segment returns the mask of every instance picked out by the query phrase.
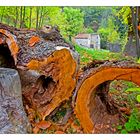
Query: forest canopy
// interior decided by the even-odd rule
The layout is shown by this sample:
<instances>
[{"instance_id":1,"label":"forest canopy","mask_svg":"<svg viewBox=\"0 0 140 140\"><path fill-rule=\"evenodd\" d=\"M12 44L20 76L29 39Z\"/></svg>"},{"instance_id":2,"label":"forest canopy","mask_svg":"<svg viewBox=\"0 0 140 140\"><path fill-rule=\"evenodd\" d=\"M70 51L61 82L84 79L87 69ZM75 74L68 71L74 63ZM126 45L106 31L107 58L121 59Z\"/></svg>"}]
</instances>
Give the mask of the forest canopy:
<instances>
[{"instance_id":1,"label":"forest canopy","mask_svg":"<svg viewBox=\"0 0 140 140\"><path fill-rule=\"evenodd\" d=\"M118 13L121 9L121 7L24 7L26 6L20 7L12 7L6 6L8 7L0 7L0 21L9 25L20 28L34 28L38 29L47 24L47 25L51 25L59 27L61 33L65 38L70 39L79 33L96 33L98 32L101 36L101 44L103 48L105 48L107 43L113 43L120 42L123 46L126 42L126 35L125 33L127 29L127 26L126 19L123 20L126 22L121 22L121 20L118 15ZM122 37L123 35L123 39L119 39ZM124 30L119 30L122 29Z\"/></svg>"}]
</instances>

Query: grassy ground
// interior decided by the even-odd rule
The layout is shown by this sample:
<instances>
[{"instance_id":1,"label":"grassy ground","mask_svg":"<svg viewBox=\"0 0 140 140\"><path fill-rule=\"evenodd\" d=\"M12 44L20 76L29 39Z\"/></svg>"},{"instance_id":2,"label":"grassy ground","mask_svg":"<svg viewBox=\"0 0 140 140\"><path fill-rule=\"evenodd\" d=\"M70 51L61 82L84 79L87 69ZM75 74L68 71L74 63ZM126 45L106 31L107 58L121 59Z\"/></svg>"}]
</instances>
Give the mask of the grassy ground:
<instances>
[{"instance_id":1,"label":"grassy ground","mask_svg":"<svg viewBox=\"0 0 140 140\"><path fill-rule=\"evenodd\" d=\"M81 47L77 45L75 45L75 48L78 53L79 53L80 57L81 66L83 66L90 62L90 61L95 60L134 60L136 59L129 56L125 56L124 54L120 53L115 53L108 51L110 50L106 50L100 49L102 50L97 50L89 48Z\"/></svg>"}]
</instances>

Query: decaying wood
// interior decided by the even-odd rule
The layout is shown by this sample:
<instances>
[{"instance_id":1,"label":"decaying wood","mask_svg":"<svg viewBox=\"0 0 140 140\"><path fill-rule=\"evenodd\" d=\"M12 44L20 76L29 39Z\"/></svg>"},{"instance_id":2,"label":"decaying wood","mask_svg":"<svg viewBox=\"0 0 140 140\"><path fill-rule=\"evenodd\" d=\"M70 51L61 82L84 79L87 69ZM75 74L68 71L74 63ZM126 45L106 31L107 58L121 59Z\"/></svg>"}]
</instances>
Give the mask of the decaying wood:
<instances>
[{"instance_id":1,"label":"decaying wood","mask_svg":"<svg viewBox=\"0 0 140 140\"><path fill-rule=\"evenodd\" d=\"M17 71L12 69L6 68L0 68L0 133L26 133L29 131L30 127L26 114L23 108L22 95L21 90L21 86L19 76Z\"/></svg>"},{"instance_id":2,"label":"decaying wood","mask_svg":"<svg viewBox=\"0 0 140 140\"><path fill-rule=\"evenodd\" d=\"M110 125L109 127L108 123L113 123L112 120L114 120L118 117L119 117L117 113L118 112L117 108L107 95L108 91L108 86L111 81L116 80L125 80L133 82L138 85L140 86L140 65L134 63L130 61L124 61L112 62L106 61L105 63L97 67L93 67L87 68L79 78L79 80L75 93L77 93L77 96L75 106L75 112L83 128L86 133L98 133L98 131L96 128L97 124L101 134L103 125L107 127L105 128L104 126L104 133L113 133L113 130L110 130ZM112 118L109 121L108 120L107 122L108 118Z\"/></svg>"},{"instance_id":3,"label":"decaying wood","mask_svg":"<svg viewBox=\"0 0 140 140\"><path fill-rule=\"evenodd\" d=\"M55 29L49 29L47 33L43 30L39 31L23 29L17 29L0 23L0 48L4 48L4 45L8 47L14 60L15 67L19 72L22 84L22 90L24 99L24 103L36 110L43 120L48 115L65 100L69 99L76 85L75 75L77 71L77 64L78 56L70 44L66 43L62 38L58 30L54 32ZM55 32L55 38L52 38L51 31L54 35ZM59 39L54 39L57 38Z\"/></svg>"},{"instance_id":4,"label":"decaying wood","mask_svg":"<svg viewBox=\"0 0 140 140\"><path fill-rule=\"evenodd\" d=\"M79 56L75 51L73 46L65 42L57 29L47 26L37 31L33 30L21 29L17 29L0 23L0 66L13 68L18 70L21 79L22 89L24 104L28 109L32 109L39 114L40 118L43 119L47 116L60 105L63 101L68 100L72 95L73 101L73 105L75 113L79 120L86 133L102 133L103 128L105 133L112 133L115 131L109 127L109 123L117 122L118 114L119 110L112 100L108 94L110 82L114 80L125 80L133 82L140 86L140 65L134 63L130 61L99 61L95 60L82 69L82 71L78 71L78 66ZM69 109L62 123L66 123L73 110ZM108 122L106 120L109 118Z\"/></svg>"}]
</instances>

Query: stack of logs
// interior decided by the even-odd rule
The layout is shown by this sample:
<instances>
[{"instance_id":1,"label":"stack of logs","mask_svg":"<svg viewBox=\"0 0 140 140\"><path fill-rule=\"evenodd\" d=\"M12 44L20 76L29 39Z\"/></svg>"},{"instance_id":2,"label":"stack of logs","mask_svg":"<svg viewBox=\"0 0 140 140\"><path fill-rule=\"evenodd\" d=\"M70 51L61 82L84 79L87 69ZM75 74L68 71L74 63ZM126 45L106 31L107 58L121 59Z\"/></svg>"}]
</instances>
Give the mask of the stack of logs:
<instances>
[{"instance_id":1,"label":"stack of logs","mask_svg":"<svg viewBox=\"0 0 140 140\"><path fill-rule=\"evenodd\" d=\"M63 102L70 99L71 96L73 99L73 109L83 128L85 133L95 133L94 128L96 121L97 117L100 118L99 112L103 108L96 108L100 104L98 100L107 108L104 111L112 115L117 114L117 108L111 104L108 98L108 94L109 86L110 82L114 80L128 80L140 85L140 65L134 63L129 61L94 61L85 67L81 70L79 70L79 54L75 51L73 46L65 41L60 34L59 31L52 27L45 27L41 30L37 31L24 29L19 29L0 23L0 58L4 63L3 67L9 67L17 70L19 73L21 81L24 106L28 106L36 111L39 115L42 120L51 113ZM97 99L95 95L96 95L100 98Z\"/></svg>"}]
</instances>

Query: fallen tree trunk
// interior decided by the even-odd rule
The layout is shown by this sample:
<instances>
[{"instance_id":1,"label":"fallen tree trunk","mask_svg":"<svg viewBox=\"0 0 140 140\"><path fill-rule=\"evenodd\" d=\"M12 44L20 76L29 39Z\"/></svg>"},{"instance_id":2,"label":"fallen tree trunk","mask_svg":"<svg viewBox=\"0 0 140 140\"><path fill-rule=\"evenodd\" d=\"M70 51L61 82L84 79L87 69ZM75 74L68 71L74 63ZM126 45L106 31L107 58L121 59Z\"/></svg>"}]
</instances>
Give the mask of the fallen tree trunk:
<instances>
[{"instance_id":1,"label":"fallen tree trunk","mask_svg":"<svg viewBox=\"0 0 140 140\"><path fill-rule=\"evenodd\" d=\"M38 31L22 29L20 30L0 23L0 64L1 66L13 68L18 70L21 79L22 85L22 90L24 102L24 106L28 109L31 108L36 111L39 115L41 119L45 119L50 113L64 101L69 99L73 95L73 106L75 110L76 115L80 121L80 122L86 133L102 133L103 128L105 133L113 133L113 130L110 130L109 124L113 124L112 120L117 122L118 112L119 111L117 107L110 98L108 94L111 81L116 80L127 80L135 83L140 86L140 67L139 65L129 61L111 61L113 62L105 61L95 61L83 68L83 72L78 71L78 63L79 57L72 46L64 41L58 31L54 29L49 29L49 31ZM69 116L71 112L64 118L67 122L67 116ZM75 88L75 94L72 94ZM109 122L107 121L109 117L110 118Z\"/></svg>"},{"instance_id":2,"label":"fallen tree trunk","mask_svg":"<svg viewBox=\"0 0 140 140\"><path fill-rule=\"evenodd\" d=\"M113 133L113 129L112 131L111 128L110 123L112 126L114 120L118 117L118 109L112 101L108 95L109 87L110 82L114 80L125 80L133 82L138 85L140 86L140 65L129 61L121 61L111 62L107 61L103 64L101 64L103 62L98 62L102 65L100 65L97 68L94 61L93 66L92 63L83 69L86 70L80 75L79 80L75 93L77 93L77 95L75 105L75 112L83 128L86 133ZM107 119L110 118L110 120ZM96 129L98 128L99 130Z\"/></svg>"},{"instance_id":3,"label":"fallen tree trunk","mask_svg":"<svg viewBox=\"0 0 140 140\"><path fill-rule=\"evenodd\" d=\"M22 95L21 90L21 86L19 76L17 71L12 69L2 68L0 68L0 133L26 133L29 131L30 127L26 114L23 108Z\"/></svg>"},{"instance_id":4,"label":"fallen tree trunk","mask_svg":"<svg viewBox=\"0 0 140 140\"><path fill-rule=\"evenodd\" d=\"M51 37L50 41L47 35L44 37L45 32L42 31L38 31L22 29L20 30L0 23L0 49L9 48L12 58L13 56L14 65L11 61L12 66L19 71L22 84L22 89L24 100L25 106L27 105L32 108L36 110L43 120L48 115L65 100L69 99L76 85L75 75L77 71L77 62L79 57L72 46L64 41L58 31L55 32L55 35L59 37L52 40L51 33L51 29L49 29L49 37ZM4 55L4 50L1 55L7 60L8 56ZM54 28L53 30L53 36L54 34ZM8 63L7 66L8 68ZM43 32L43 36L42 33Z\"/></svg>"}]
</instances>

